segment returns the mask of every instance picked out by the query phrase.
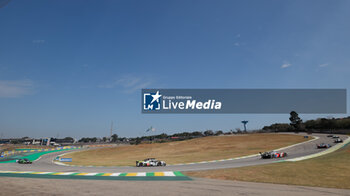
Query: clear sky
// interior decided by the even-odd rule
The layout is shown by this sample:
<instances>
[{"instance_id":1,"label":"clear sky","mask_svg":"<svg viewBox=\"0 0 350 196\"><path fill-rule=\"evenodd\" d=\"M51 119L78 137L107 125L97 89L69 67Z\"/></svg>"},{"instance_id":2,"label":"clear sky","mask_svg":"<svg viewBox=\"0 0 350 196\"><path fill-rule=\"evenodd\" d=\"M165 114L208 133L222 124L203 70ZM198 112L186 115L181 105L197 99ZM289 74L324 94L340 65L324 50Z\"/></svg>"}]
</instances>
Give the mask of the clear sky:
<instances>
[{"instance_id":1,"label":"clear sky","mask_svg":"<svg viewBox=\"0 0 350 196\"><path fill-rule=\"evenodd\" d=\"M248 129L256 129L275 122L288 122L289 115L238 114L158 115L141 114L141 88L350 88L350 1L345 0L333 1L312 0L308 1L235 1L175 0L143 1L63 0L51 1L41 0L23 1L13 0L0 8L0 137L57 137L72 136L78 138L85 136L108 136L111 120L115 123L115 133L121 136L139 136L145 134L145 130L151 126L156 127L156 133L170 133L186 131L202 131L209 129L226 131L237 128L242 128L241 120L249 120ZM328 114L312 115L301 114L302 119L333 116L338 117L350 115L332 115Z\"/></svg>"}]
</instances>

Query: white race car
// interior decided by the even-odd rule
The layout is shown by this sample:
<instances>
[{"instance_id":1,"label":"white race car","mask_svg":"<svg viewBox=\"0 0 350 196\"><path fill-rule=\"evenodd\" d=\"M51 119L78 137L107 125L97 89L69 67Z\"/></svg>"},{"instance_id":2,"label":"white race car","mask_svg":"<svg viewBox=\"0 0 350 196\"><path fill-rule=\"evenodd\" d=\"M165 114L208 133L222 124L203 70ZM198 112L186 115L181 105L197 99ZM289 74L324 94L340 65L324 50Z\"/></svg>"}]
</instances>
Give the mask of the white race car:
<instances>
[{"instance_id":1,"label":"white race car","mask_svg":"<svg viewBox=\"0 0 350 196\"><path fill-rule=\"evenodd\" d=\"M139 167L155 166L166 166L166 163L164 161L160 161L154 158L148 158L142 161L136 161L136 166Z\"/></svg>"}]
</instances>

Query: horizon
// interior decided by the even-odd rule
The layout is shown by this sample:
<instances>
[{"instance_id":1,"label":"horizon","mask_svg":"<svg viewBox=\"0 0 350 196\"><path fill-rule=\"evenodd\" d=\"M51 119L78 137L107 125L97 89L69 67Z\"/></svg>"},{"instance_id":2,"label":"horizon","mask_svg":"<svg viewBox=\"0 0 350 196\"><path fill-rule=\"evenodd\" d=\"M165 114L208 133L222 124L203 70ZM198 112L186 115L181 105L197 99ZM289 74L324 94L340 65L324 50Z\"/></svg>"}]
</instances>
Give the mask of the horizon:
<instances>
[{"instance_id":1,"label":"horizon","mask_svg":"<svg viewBox=\"0 0 350 196\"><path fill-rule=\"evenodd\" d=\"M120 136L116 133L112 131L112 134L117 134L119 139L120 138L129 138L146 137L150 137L165 134L167 134L167 136L171 136L175 134L179 134L187 132L189 133L200 132L201 132L203 135L205 131L213 131L214 135L217 131L221 131L225 134L226 133L240 134L238 131L241 131L243 135L244 130L239 127L229 130L213 130L209 129L205 130L201 130L191 131L191 130L179 132L174 131L170 133L166 133L161 131L156 132L155 128L151 127L146 130L143 135L141 135L130 137L126 137ZM48 138L63 139L71 136L64 136L56 137L58 136L46 137L40 137L40 138L25 136L20 136L22 137L18 137L6 138L0 137L0 141L2 139L19 139L23 138L36 139L43 139ZM247 128L247 133L256 133L256 131L262 131L265 126L269 126L276 124L291 124L287 122L281 123L277 122L268 125L264 125L261 129L248 130ZM106 138L110 138L109 134L108 136L89 136L91 137L84 136L76 137L72 137L73 139L78 140L84 138L96 138L101 139ZM336 118L334 119L339 119L350 118L350 116L345 117ZM320 118L314 119L308 119L311 120L317 120L322 118L321 116ZM302 131L297 131L300 132L308 132L308 130L304 130ZM333 117L328 116L330 117L324 118L327 119L332 119ZM305 122L304 120L303 123ZM317 133L319 132L314 132Z\"/></svg>"}]
</instances>

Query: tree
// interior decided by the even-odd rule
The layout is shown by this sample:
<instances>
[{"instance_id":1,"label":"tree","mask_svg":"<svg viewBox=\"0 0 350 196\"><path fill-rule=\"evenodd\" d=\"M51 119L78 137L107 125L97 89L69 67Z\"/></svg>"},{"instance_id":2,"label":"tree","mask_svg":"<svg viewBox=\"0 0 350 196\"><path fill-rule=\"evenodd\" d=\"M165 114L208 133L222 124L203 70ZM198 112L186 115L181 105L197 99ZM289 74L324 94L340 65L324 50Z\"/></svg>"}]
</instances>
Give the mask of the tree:
<instances>
[{"instance_id":1,"label":"tree","mask_svg":"<svg viewBox=\"0 0 350 196\"><path fill-rule=\"evenodd\" d=\"M154 137L154 138L161 139L165 139L169 136L167 134L163 133L155 136Z\"/></svg>"},{"instance_id":2,"label":"tree","mask_svg":"<svg viewBox=\"0 0 350 196\"><path fill-rule=\"evenodd\" d=\"M82 142L85 143L89 142L89 138L86 138L85 137L81 138L78 142Z\"/></svg>"},{"instance_id":3,"label":"tree","mask_svg":"<svg viewBox=\"0 0 350 196\"><path fill-rule=\"evenodd\" d=\"M223 131L219 130L217 131L216 131L215 135L218 136L218 135L222 135L223 133Z\"/></svg>"},{"instance_id":4,"label":"tree","mask_svg":"<svg viewBox=\"0 0 350 196\"><path fill-rule=\"evenodd\" d=\"M121 137L123 138L118 138L119 141L124 142L122 141L127 141L127 138L125 137Z\"/></svg>"},{"instance_id":5,"label":"tree","mask_svg":"<svg viewBox=\"0 0 350 196\"><path fill-rule=\"evenodd\" d=\"M112 138L112 142L116 142L118 139L118 135L116 134L114 134L110 137Z\"/></svg>"},{"instance_id":6,"label":"tree","mask_svg":"<svg viewBox=\"0 0 350 196\"><path fill-rule=\"evenodd\" d=\"M302 119L299 117L297 112L293 111L291 111L290 114L290 116L289 120L291 121L290 125L295 129L293 130L299 131L301 127Z\"/></svg>"},{"instance_id":7,"label":"tree","mask_svg":"<svg viewBox=\"0 0 350 196\"><path fill-rule=\"evenodd\" d=\"M75 141L74 138L70 137L66 137L62 140L70 142L74 143L73 142Z\"/></svg>"},{"instance_id":8,"label":"tree","mask_svg":"<svg viewBox=\"0 0 350 196\"><path fill-rule=\"evenodd\" d=\"M205 137L206 136L210 136L215 134L214 133L212 130L208 130L204 132Z\"/></svg>"},{"instance_id":9,"label":"tree","mask_svg":"<svg viewBox=\"0 0 350 196\"><path fill-rule=\"evenodd\" d=\"M291 128L290 124L284 123L276 123L274 124L273 124L269 126L264 126L263 129L265 132L287 132L291 131L292 126Z\"/></svg>"},{"instance_id":10,"label":"tree","mask_svg":"<svg viewBox=\"0 0 350 196\"><path fill-rule=\"evenodd\" d=\"M17 140L11 140L10 143L13 144L18 144L21 143Z\"/></svg>"},{"instance_id":11,"label":"tree","mask_svg":"<svg viewBox=\"0 0 350 196\"><path fill-rule=\"evenodd\" d=\"M194 131L196 132L192 132L192 136L198 137L202 137L203 136L202 132L198 131Z\"/></svg>"},{"instance_id":12,"label":"tree","mask_svg":"<svg viewBox=\"0 0 350 196\"><path fill-rule=\"evenodd\" d=\"M135 145L137 145L141 143L141 138L137 137L135 143Z\"/></svg>"}]
</instances>

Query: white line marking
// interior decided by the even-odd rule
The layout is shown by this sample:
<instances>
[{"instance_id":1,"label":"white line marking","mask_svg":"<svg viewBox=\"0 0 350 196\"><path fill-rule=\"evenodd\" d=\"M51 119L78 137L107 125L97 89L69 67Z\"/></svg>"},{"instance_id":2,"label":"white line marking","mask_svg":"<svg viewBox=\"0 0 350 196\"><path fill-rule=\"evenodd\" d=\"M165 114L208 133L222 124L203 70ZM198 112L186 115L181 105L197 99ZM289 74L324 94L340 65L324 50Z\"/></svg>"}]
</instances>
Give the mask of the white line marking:
<instances>
[{"instance_id":1,"label":"white line marking","mask_svg":"<svg viewBox=\"0 0 350 196\"><path fill-rule=\"evenodd\" d=\"M12 172L15 173L20 174L33 173L35 171L15 171L17 172Z\"/></svg>"},{"instance_id":2,"label":"white line marking","mask_svg":"<svg viewBox=\"0 0 350 196\"><path fill-rule=\"evenodd\" d=\"M93 176L99 173L88 173L84 175L87 176Z\"/></svg>"},{"instance_id":3,"label":"white line marking","mask_svg":"<svg viewBox=\"0 0 350 196\"><path fill-rule=\"evenodd\" d=\"M164 173L164 176L175 176L174 172L167 171L162 173Z\"/></svg>"},{"instance_id":4,"label":"white line marking","mask_svg":"<svg viewBox=\"0 0 350 196\"><path fill-rule=\"evenodd\" d=\"M61 174L58 175L70 175L76 172L64 172Z\"/></svg>"},{"instance_id":5,"label":"white line marking","mask_svg":"<svg viewBox=\"0 0 350 196\"><path fill-rule=\"evenodd\" d=\"M141 172L137 173L136 177L137 176L146 176L146 172Z\"/></svg>"},{"instance_id":6,"label":"white line marking","mask_svg":"<svg viewBox=\"0 0 350 196\"><path fill-rule=\"evenodd\" d=\"M0 173L12 173L16 171L14 171L0 171Z\"/></svg>"},{"instance_id":7,"label":"white line marking","mask_svg":"<svg viewBox=\"0 0 350 196\"><path fill-rule=\"evenodd\" d=\"M43 174L54 173L52 172L41 172L39 173L37 174ZM34 171L33 173L35 173Z\"/></svg>"}]
</instances>

